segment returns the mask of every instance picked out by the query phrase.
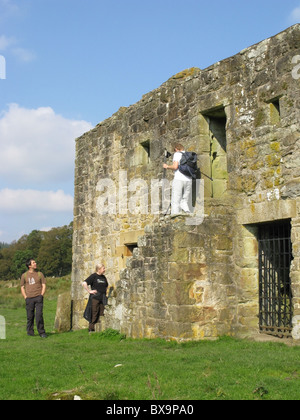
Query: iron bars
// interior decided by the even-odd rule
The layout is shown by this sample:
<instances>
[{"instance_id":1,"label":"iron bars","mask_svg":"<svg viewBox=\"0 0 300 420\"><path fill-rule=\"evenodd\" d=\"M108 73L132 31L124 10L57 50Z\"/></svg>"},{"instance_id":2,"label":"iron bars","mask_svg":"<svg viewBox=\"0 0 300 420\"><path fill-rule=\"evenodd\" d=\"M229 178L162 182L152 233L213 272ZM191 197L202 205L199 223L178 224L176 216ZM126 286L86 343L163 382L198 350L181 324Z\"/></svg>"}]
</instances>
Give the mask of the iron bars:
<instances>
[{"instance_id":1,"label":"iron bars","mask_svg":"<svg viewBox=\"0 0 300 420\"><path fill-rule=\"evenodd\" d=\"M291 336L293 312L292 297L292 292L290 274L290 268L292 259L291 226L290 221L263 225L259 226L259 301L260 311L259 316L260 326L260 330L270 334L283 337L286 336Z\"/></svg>"}]
</instances>

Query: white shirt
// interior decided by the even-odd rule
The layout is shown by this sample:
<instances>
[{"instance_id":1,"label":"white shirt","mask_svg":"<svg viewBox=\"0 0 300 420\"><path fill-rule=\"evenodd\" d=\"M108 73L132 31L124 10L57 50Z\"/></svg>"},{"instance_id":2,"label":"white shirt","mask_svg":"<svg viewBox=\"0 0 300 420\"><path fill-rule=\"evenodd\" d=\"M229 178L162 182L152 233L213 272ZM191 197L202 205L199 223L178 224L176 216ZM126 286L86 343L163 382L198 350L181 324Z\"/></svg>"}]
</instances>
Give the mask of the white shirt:
<instances>
[{"instance_id":1,"label":"white shirt","mask_svg":"<svg viewBox=\"0 0 300 420\"><path fill-rule=\"evenodd\" d=\"M174 176L174 180L187 181L193 180L192 179L192 178L185 175L180 172L178 168L175 172ZM176 152L173 157L173 162L178 162L179 164L182 158L182 153L186 153L184 151L182 152Z\"/></svg>"}]
</instances>

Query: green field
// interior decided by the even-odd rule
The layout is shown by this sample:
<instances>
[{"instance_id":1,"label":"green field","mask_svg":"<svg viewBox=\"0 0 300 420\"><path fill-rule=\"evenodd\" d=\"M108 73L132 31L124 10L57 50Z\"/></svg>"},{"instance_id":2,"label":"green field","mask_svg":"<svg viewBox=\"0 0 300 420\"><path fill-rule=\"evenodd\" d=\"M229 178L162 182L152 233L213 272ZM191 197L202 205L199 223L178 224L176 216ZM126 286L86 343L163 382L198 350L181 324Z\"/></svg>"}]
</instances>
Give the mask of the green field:
<instances>
[{"instance_id":1,"label":"green field","mask_svg":"<svg viewBox=\"0 0 300 420\"><path fill-rule=\"evenodd\" d=\"M87 330L59 334L53 331L57 292L69 287L69 279L58 280L54 279L48 283L48 297L45 301L45 320L48 339L26 336L26 322L25 305L18 296L19 290L14 288L8 289L4 287L4 283L0 283L0 315L6 319L6 340L0 340L0 400L24 400L73 399L76 394L83 399L112 400L286 400L300 400L300 347L289 347L284 344L270 343L258 343L223 337L214 342L209 341L179 344L162 340L136 340L128 339L114 330L108 330L103 333L88 334Z\"/></svg>"}]
</instances>

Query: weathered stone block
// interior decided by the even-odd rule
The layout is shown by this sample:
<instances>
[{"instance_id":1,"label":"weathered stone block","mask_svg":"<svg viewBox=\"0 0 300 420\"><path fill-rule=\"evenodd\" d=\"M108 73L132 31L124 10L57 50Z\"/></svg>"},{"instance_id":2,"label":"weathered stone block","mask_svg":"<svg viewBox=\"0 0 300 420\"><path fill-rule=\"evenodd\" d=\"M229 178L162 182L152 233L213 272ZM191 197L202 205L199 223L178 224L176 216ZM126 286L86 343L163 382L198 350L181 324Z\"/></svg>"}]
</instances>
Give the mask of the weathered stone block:
<instances>
[{"instance_id":1,"label":"weathered stone block","mask_svg":"<svg viewBox=\"0 0 300 420\"><path fill-rule=\"evenodd\" d=\"M195 301L194 297L190 295L190 290L193 284L192 282L188 281L189 282L183 281L173 281L171 282L163 283L163 291L165 298L170 305L192 305Z\"/></svg>"},{"instance_id":2,"label":"weathered stone block","mask_svg":"<svg viewBox=\"0 0 300 420\"><path fill-rule=\"evenodd\" d=\"M70 291L65 293L58 296L56 314L54 328L59 332L65 332L70 331L71 327L71 295Z\"/></svg>"},{"instance_id":3,"label":"weathered stone block","mask_svg":"<svg viewBox=\"0 0 300 420\"><path fill-rule=\"evenodd\" d=\"M188 263L190 264L180 263L169 263L169 278L171 279L185 281L196 280L200 280L204 278L206 266L205 264L196 264Z\"/></svg>"}]
</instances>

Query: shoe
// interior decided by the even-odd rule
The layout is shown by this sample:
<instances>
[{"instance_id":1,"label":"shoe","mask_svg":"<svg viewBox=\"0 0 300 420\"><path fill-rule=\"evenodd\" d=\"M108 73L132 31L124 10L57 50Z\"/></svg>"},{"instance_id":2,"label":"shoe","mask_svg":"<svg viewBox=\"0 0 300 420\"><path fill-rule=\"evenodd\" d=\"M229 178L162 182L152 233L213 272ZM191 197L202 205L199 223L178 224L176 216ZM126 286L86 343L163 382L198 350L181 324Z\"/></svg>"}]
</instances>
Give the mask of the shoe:
<instances>
[{"instance_id":1,"label":"shoe","mask_svg":"<svg viewBox=\"0 0 300 420\"><path fill-rule=\"evenodd\" d=\"M27 336L29 336L33 337L34 336L34 332L29 332L28 331Z\"/></svg>"},{"instance_id":2,"label":"shoe","mask_svg":"<svg viewBox=\"0 0 300 420\"><path fill-rule=\"evenodd\" d=\"M47 338L48 336L44 333L45 334L41 334L40 337L43 338Z\"/></svg>"},{"instance_id":3,"label":"shoe","mask_svg":"<svg viewBox=\"0 0 300 420\"><path fill-rule=\"evenodd\" d=\"M172 219L177 217L182 216L182 213L173 213L175 214L171 214L170 217Z\"/></svg>"}]
</instances>

